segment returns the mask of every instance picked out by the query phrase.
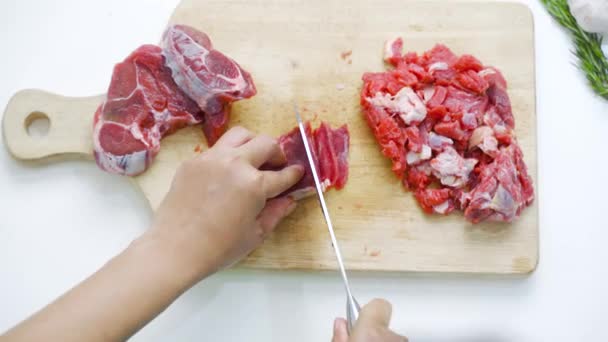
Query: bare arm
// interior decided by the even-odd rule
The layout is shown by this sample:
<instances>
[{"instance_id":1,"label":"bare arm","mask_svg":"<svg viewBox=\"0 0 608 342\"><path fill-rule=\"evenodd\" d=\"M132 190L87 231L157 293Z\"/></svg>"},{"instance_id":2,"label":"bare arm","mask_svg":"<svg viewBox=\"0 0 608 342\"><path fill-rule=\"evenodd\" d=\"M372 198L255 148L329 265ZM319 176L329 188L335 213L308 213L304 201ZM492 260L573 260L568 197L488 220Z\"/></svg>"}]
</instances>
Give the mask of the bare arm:
<instances>
[{"instance_id":1,"label":"bare arm","mask_svg":"<svg viewBox=\"0 0 608 342\"><path fill-rule=\"evenodd\" d=\"M127 339L166 308L181 294L203 278L238 261L258 246L277 224L295 208L295 202L288 198L272 199L295 183L303 175L300 167L291 167L278 171L258 171L259 167L266 162L277 164L284 163L284 157L274 139L255 135L241 128L236 128L226 133L214 147L200 156L183 164L176 173L171 189L158 210L152 228L131 244L127 249L111 260L101 269L70 291L31 317L10 330L1 337L8 341L42 340L55 341L118 341Z\"/></svg>"}]
</instances>

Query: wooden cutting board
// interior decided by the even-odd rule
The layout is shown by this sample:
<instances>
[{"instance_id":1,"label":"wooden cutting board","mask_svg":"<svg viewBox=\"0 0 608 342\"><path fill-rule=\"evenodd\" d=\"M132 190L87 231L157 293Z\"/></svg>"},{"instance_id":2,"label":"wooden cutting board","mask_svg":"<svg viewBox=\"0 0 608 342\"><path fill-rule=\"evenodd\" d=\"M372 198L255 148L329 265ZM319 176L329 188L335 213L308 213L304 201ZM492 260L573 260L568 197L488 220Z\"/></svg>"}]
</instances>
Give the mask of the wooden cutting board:
<instances>
[{"instance_id":1,"label":"wooden cutting board","mask_svg":"<svg viewBox=\"0 0 608 342\"><path fill-rule=\"evenodd\" d=\"M507 78L517 126L516 132L532 177L537 185L537 173L533 18L528 8L516 3L455 1L333 0L183 0L169 22L191 25L208 33L216 47L236 60L253 75L258 91L254 98L235 103L231 124L277 136L296 126L291 102L296 99L305 118L316 121L324 120L336 125L347 122L351 133L350 178L345 190L327 192L327 199L347 268L354 270L494 273L529 273L536 267L538 258L538 206L536 201L514 224L485 223L471 226L458 214L445 217L425 215L390 170L390 163L383 157L360 112L358 101L363 71L383 71L382 54L384 40L399 35L405 38L406 50L422 52L437 43L445 43L457 53L472 53L484 63L500 68ZM92 159L92 116L103 97L69 98L35 90L23 90L11 99L4 114L3 127L6 146L14 157L23 160L76 156ZM335 269L335 258L317 201L309 198L299 208L262 247L251 254L241 265L245 267L285 269ZM144 174L133 179L148 199L152 208L156 208L168 189L175 169L180 162L194 156L196 144L206 147L200 128L187 128L163 140L161 151L152 167ZM34 118L42 116L50 118L50 129L47 136L38 139L28 136L26 126ZM352 55L342 58L341 54L352 50Z\"/></svg>"}]
</instances>

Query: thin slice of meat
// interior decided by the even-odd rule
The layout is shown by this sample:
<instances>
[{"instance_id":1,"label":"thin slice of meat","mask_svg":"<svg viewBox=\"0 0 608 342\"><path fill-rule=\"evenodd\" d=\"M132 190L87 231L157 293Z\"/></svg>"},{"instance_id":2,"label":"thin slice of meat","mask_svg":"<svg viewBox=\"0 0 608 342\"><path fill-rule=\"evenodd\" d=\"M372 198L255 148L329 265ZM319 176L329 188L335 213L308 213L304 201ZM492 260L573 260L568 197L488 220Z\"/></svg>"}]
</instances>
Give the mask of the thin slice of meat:
<instances>
[{"instance_id":1,"label":"thin slice of meat","mask_svg":"<svg viewBox=\"0 0 608 342\"><path fill-rule=\"evenodd\" d=\"M322 182L326 183L328 188L335 187L337 190L343 188L346 183L348 176L348 164L349 134L347 126L344 125L334 130L326 122L321 122L320 126L314 131L314 143L319 165L319 170Z\"/></svg>"},{"instance_id":2,"label":"thin slice of meat","mask_svg":"<svg viewBox=\"0 0 608 342\"><path fill-rule=\"evenodd\" d=\"M203 119L203 114L196 104L178 88L171 76L171 72L165 65L164 58L159 47L151 45L144 45L137 49L122 62L115 66L106 99L99 107L94 116L94 130L93 134L94 154L97 164L104 170L117 174L134 176L146 170L160 149L160 140L165 136L184 126L200 123Z\"/></svg>"},{"instance_id":3,"label":"thin slice of meat","mask_svg":"<svg viewBox=\"0 0 608 342\"><path fill-rule=\"evenodd\" d=\"M324 191L332 188L341 189L346 184L348 177L348 167L349 133L346 124L334 130L327 123L323 123L313 131L308 121L305 125L305 129L311 149L320 181ZM305 173L302 179L280 196L290 196L296 200L315 194L314 180L307 157L303 141L298 127L277 139L286 157L289 165L299 164L305 167Z\"/></svg>"},{"instance_id":4,"label":"thin slice of meat","mask_svg":"<svg viewBox=\"0 0 608 342\"><path fill-rule=\"evenodd\" d=\"M162 46L167 66L171 69L173 78L177 84L188 96L194 100L205 114L203 129L209 145L213 145L225 131L228 123L231 103L238 100L253 97L256 93L256 89L250 74L239 66L236 62L219 51L214 49L208 36L204 33L187 26L179 25L169 26L163 35Z\"/></svg>"}]
</instances>

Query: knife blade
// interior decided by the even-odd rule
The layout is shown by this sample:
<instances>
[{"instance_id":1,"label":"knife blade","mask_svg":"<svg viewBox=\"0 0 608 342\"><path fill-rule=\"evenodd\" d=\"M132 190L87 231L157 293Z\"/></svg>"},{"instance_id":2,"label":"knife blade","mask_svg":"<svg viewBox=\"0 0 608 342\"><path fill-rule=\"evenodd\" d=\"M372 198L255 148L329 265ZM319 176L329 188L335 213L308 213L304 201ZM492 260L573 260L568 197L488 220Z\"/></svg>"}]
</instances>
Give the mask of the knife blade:
<instances>
[{"instance_id":1,"label":"knife blade","mask_svg":"<svg viewBox=\"0 0 608 342\"><path fill-rule=\"evenodd\" d=\"M323 193L323 188L321 184L312 153L304 125L296 104L294 102L294 110L299 129L303 142L314 181L318 200L329 232L339 268L345 287L347 298L347 318L349 330L352 330L355 321L357 320L360 308L351 291L341 252L336 238L332 223Z\"/></svg>"}]
</instances>

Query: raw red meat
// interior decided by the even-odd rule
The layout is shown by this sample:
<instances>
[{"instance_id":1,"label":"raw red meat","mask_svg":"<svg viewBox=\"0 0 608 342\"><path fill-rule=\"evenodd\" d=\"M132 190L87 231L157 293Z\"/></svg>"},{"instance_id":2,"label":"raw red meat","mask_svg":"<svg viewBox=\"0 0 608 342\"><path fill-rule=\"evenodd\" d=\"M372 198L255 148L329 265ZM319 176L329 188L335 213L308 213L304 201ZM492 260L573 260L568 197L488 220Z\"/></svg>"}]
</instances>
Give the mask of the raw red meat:
<instances>
[{"instance_id":1,"label":"raw red meat","mask_svg":"<svg viewBox=\"0 0 608 342\"><path fill-rule=\"evenodd\" d=\"M234 61L213 48L207 35L190 27L178 25L167 28L163 40L165 49L152 45L145 45L137 49L124 61L115 66L106 100L99 107L94 118L94 156L100 168L113 173L134 176L146 170L160 149L160 139L185 126L201 123L209 145L214 144L227 127L231 102L255 95L256 91L250 74L245 71Z\"/></svg>"},{"instance_id":2,"label":"raw red meat","mask_svg":"<svg viewBox=\"0 0 608 342\"><path fill-rule=\"evenodd\" d=\"M401 37L397 37L391 40L387 40L385 44L384 59L387 63L390 63L395 65L401 60L403 47L403 41Z\"/></svg>"},{"instance_id":3,"label":"raw red meat","mask_svg":"<svg viewBox=\"0 0 608 342\"><path fill-rule=\"evenodd\" d=\"M254 96L256 91L251 75L240 67L235 61L213 48L211 41L207 35L190 27L181 25L173 25L166 30L163 37L163 53L166 58L167 65L172 71L173 78L178 85L188 96L194 100L205 114L203 129L209 145L213 145L226 130L229 119L230 106L232 102Z\"/></svg>"},{"instance_id":4,"label":"raw red meat","mask_svg":"<svg viewBox=\"0 0 608 342\"><path fill-rule=\"evenodd\" d=\"M464 211L465 218L475 223L485 220L510 221L519 216L522 210L533 202L534 194L533 186L513 131L515 123L507 90L507 83L498 69L484 66L479 60L470 55L457 56L449 48L440 44L420 56L415 53L402 53L403 41L399 38L386 42L384 60L395 68L385 72L364 74L360 101L365 118L381 148L382 153L393 161L393 169L406 188L411 189L424 212L447 214L458 208Z\"/></svg>"},{"instance_id":5,"label":"raw red meat","mask_svg":"<svg viewBox=\"0 0 608 342\"><path fill-rule=\"evenodd\" d=\"M182 127L199 123L203 120L203 114L196 104L179 89L171 77L171 71L167 68L160 48L152 45L144 45L136 50L122 62L115 66L106 99L99 107L94 116L94 153L97 164L104 170L114 173L133 176L143 172L150 164L160 149L160 138Z\"/></svg>"},{"instance_id":6,"label":"raw red meat","mask_svg":"<svg viewBox=\"0 0 608 342\"><path fill-rule=\"evenodd\" d=\"M484 219L490 219L509 222L519 215L524 208L533 201L533 192L532 183L522 159L522 152L515 143L501 148L493 162L482 169L480 182L468 195L467 201L469 202L464 211L465 217L475 223L479 222Z\"/></svg>"},{"instance_id":7,"label":"raw red meat","mask_svg":"<svg viewBox=\"0 0 608 342\"><path fill-rule=\"evenodd\" d=\"M336 129L332 129L329 125L323 122L317 129L313 130L308 121L305 126L309 144L311 148L321 183L324 191L333 188L339 189L343 188L346 183L348 176L348 163L349 133L346 124ZM285 154L289 165L299 164L304 166L306 171L302 179L280 196L288 195L296 199L300 199L315 193L315 187L313 178L300 132L297 126L293 130L279 138L279 143Z\"/></svg>"}]
</instances>

